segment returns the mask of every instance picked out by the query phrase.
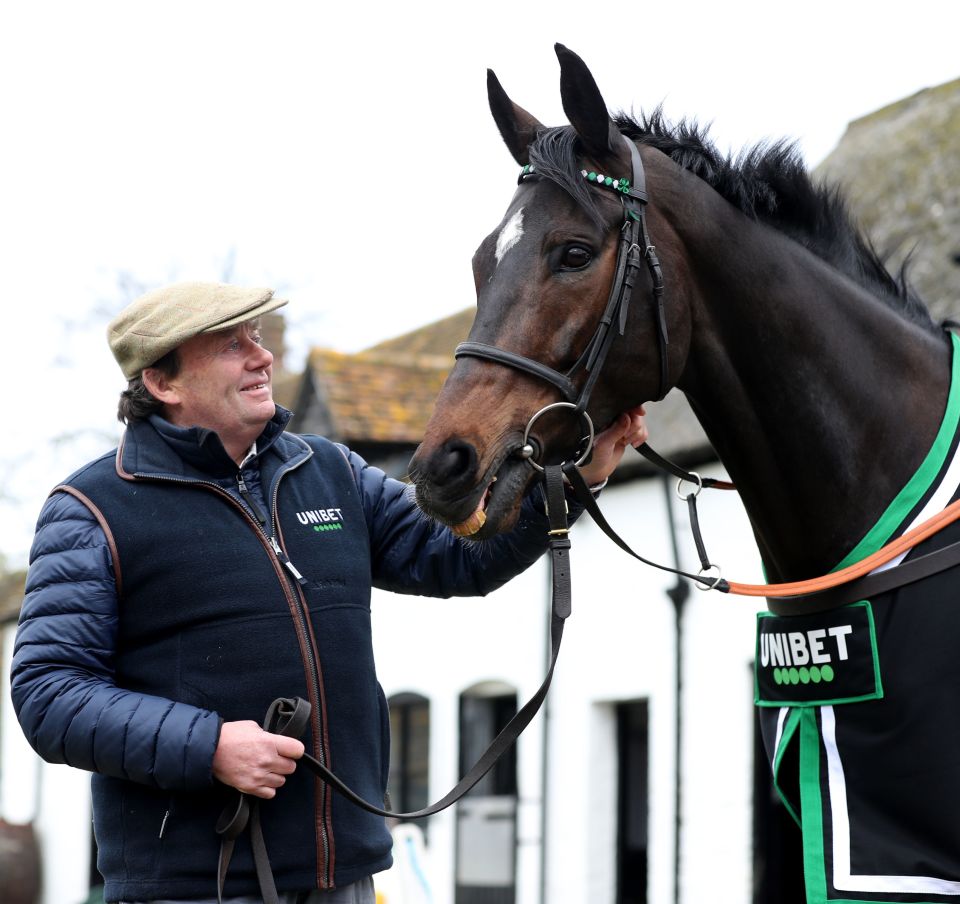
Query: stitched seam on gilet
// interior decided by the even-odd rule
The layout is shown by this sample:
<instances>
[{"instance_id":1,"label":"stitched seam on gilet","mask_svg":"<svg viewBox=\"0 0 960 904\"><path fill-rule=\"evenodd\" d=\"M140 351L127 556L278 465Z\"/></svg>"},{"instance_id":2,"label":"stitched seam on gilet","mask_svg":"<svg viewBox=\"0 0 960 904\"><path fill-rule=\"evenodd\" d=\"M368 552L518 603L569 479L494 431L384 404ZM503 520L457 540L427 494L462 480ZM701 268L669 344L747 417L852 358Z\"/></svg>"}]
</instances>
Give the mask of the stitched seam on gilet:
<instances>
[{"instance_id":1,"label":"stitched seam on gilet","mask_svg":"<svg viewBox=\"0 0 960 904\"><path fill-rule=\"evenodd\" d=\"M356 490L359 503L362 512L364 509L364 494L361 486L359 485L348 456L344 449L338 444L334 442L334 446L340 454L348 473L348 475ZM366 525L369 538L370 532L369 525Z\"/></svg>"}]
</instances>

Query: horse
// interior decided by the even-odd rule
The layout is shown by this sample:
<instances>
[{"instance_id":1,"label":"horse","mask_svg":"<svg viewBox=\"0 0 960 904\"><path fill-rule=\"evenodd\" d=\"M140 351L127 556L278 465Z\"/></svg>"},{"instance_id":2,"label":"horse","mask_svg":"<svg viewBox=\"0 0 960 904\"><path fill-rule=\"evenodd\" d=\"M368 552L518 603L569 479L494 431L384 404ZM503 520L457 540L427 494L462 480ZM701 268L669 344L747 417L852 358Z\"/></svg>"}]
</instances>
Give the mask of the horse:
<instances>
[{"instance_id":1,"label":"horse","mask_svg":"<svg viewBox=\"0 0 960 904\"><path fill-rule=\"evenodd\" d=\"M863 558L953 498L960 394L955 339L934 321L902 272L893 276L854 222L840 191L814 182L792 142L765 142L734 156L720 153L694 119L671 125L658 107L650 116L611 115L588 66L571 50L556 44L565 126L548 128L510 99L492 71L487 74L489 109L522 175L502 220L478 247L472 262L477 292L477 313L409 468L419 504L428 515L483 540L514 525L522 498L544 465L577 458L584 419L602 429L624 411L678 389L684 394L742 498L768 579L775 582L809 579ZM958 671L950 642L955 596L948 571L925 583L921 598L906 588L821 613L758 618L757 695L767 750L781 796L802 829L807 900L960 902L960 833L951 815L960 804L960 770L941 751L960 750L956 713ZM640 260L630 305L612 302L626 253ZM948 528L924 545L931 549L956 536Z\"/></svg>"}]
</instances>

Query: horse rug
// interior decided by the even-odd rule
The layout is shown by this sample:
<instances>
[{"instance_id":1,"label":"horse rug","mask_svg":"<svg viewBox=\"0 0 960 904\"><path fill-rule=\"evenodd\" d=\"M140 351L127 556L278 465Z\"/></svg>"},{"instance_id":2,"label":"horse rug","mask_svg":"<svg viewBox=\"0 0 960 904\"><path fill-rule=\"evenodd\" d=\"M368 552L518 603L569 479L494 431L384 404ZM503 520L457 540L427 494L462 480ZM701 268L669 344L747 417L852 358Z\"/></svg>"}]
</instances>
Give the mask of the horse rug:
<instances>
[{"instance_id":1,"label":"horse rug","mask_svg":"<svg viewBox=\"0 0 960 904\"><path fill-rule=\"evenodd\" d=\"M762 613L757 617L756 694L764 740L779 795L802 830L807 904L870 902L960 903L960 574L951 569L911 585L825 613L785 617ZM941 429L924 463L874 527L837 569L857 561L960 498L958 358L955 341L952 385ZM918 556L960 540L960 524L955 522L909 553Z\"/></svg>"}]
</instances>

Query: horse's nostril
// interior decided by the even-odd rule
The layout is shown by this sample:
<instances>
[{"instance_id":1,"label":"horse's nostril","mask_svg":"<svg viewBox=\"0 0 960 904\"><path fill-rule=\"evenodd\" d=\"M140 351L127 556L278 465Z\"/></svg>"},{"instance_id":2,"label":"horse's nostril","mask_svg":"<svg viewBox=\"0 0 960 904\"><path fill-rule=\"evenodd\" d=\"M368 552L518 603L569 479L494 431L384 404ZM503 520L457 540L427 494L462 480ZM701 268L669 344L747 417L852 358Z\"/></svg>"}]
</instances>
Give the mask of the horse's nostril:
<instances>
[{"instance_id":1,"label":"horse's nostril","mask_svg":"<svg viewBox=\"0 0 960 904\"><path fill-rule=\"evenodd\" d=\"M477 454L475 448L470 444L461 440L449 440L438 451L434 460L435 467L434 472L435 479L439 482L451 481L467 477L475 471L477 464Z\"/></svg>"}]
</instances>

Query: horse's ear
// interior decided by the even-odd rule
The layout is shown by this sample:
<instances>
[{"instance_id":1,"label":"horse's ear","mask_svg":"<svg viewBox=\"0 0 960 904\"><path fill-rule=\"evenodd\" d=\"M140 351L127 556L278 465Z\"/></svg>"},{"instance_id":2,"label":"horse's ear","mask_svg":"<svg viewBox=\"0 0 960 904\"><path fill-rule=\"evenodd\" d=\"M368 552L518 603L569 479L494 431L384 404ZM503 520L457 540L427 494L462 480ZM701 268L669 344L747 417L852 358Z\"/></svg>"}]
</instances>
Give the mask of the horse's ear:
<instances>
[{"instance_id":1,"label":"horse's ear","mask_svg":"<svg viewBox=\"0 0 960 904\"><path fill-rule=\"evenodd\" d=\"M619 155L622 144L617 127L610 118L605 102L590 71L582 59L563 45L558 43L554 47L561 66L560 84L562 105L571 124L590 153L601 159L610 155Z\"/></svg>"},{"instance_id":2,"label":"horse's ear","mask_svg":"<svg viewBox=\"0 0 960 904\"><path fill-rule=\"evenodd\" d=\"M501 135L515 160L522 166L529 162L528 151L529 145L535 140L537 133L545 128L536 118L510 100L493 71L487 69L487 85L490 108Z\"/></svg>"}]
</instances>

